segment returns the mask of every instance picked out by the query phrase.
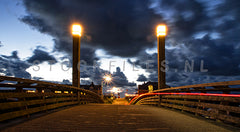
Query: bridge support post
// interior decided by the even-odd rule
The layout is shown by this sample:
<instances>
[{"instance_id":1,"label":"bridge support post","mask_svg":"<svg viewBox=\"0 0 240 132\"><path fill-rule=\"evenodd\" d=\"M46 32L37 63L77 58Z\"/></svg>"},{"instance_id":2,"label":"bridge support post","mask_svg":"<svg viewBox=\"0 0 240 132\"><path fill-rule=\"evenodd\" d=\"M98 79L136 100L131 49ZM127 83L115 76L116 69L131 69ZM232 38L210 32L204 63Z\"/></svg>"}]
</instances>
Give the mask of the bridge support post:
<instances>
[{"instance_id":1,"label":"bridge support post","mask_svg":"<svg viewBox=\"0 0 240 132\"><path fill-rule=\"evenodd\" d=\"M165 88L165 61L164 63L165 59L165 36L158 36L158 89L162 89Z\"/></svg>"},{"instance_id":2,"label":"bridge support post","mask_svg":"<svg viewBox=\"0 0 240 132\"><path fill-rule=\"evenodd\" d=\"M166 84L165 77L165 62L166 64L165 59L165 43L166 30L166 26L161 25L157 27L157 33L158 49L158 89L162 89L165 88L165 82ZM160 33L162 32L165 32L164 34Z\"/></svg>"},{"instance_id":3,"label":"bridge support post","mask_svg":"<svg viewBox=\"0 0 240 132\"><path fill-rule=\"evenodd\" d=\"M80 62L80 36L78 35L73 35L73 52L72 65L73 63L72 68L72 85L75 87L80 87L80 65L78 65Z\"/></svg>"},{"instance_id":4,"label":"bridge support post","mask_svg":"<svg viewBox=\"0 0 240 132\"><path fill-rule=\"evenodd\" d=\"M159 95L158 107L161 107L162 95Z\"/></svg>"},{"instance_id":5,"label":"bridge support post","mask_svg":"<svg viewBox=\"0 0 240 132\"><path fill-rule=\"evenodd\" d=\"M80 103L80 91L78 91L77 94L78 103Z\"/></svg>"},{"instance_id":6,"label":"bridge support post","mask_svg":"<svg viewBox=\"0 0 240 132\"><path fill-rule=\"evenodd\" d=\"M165 52L165 37L167 34L167 29L166 25L161 25L157 26L157 35L158 51L158 89L164 89L166 86L165 74L166 70L165 67L166 69ZM161 104L162 96L160 95L159 96L159 100L158 105L160 108Z\"/></svg>"}]
</instances>

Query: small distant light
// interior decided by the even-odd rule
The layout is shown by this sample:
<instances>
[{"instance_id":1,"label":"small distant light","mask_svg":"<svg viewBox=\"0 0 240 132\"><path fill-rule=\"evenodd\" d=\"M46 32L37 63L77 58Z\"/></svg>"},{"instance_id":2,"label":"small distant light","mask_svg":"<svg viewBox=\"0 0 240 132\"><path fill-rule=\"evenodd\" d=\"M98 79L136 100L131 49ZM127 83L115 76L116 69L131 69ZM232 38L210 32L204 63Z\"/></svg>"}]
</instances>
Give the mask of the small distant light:
<instances>
[{"instance_id":1,"label":"small distant light","mask_svg":"<svg viewBox=\"0 0 240 132\"><path fill-rule=\"evenodd\" d=\"M37 91L33 90L27 90L27 93L35 93Z\"/></svg>"},{"instance_id":2,"label":"small distant light","mask_svg":"<svg viewBox=\"0 0 240 132\"><path fill-rule=\"evenodd\" d=\"M72 35L76 35L81 36L82 28L80 25L72 25Z\"/></svg>"},{"instance_id":3,"label":"small distant light","mask_svg":"<svg viewBox=\"0 0 240 132\"><path fill-rule=\"evenodd\" d=\"M104 77L105 81L110 82L112 80L111 76L106 76Z\"/></svg>"},{"instance_id":4,"label":"small distant light","mask_svg":"<svg viewBox=\"0 0 240 132\"><path fill-rule=\"evenodd\" d=\"M167 32L167 26L165 25L158 25L157 28L157 36L166 36Z\"/></svg>"},{"instance_id":5,"label":"small distant light","mask_svg":"<svg viewBox=\"0 0 240 132\"><path fill-rule=\"evenodd\" d=\"M59 93L57 94L63 93L60 91L55 91L55 93Z\"/></svg>"}]
</instances>

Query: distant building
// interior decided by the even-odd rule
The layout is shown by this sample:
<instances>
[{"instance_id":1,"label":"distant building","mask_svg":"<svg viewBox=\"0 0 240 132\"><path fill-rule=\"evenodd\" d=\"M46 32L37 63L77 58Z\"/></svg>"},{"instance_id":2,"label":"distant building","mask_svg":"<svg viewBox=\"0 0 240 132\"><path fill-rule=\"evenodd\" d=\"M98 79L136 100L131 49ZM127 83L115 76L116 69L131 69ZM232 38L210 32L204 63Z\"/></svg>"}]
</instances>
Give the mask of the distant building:
<instances>
[{"instance_id":1,"label":"distant building","mask_svg":"<svg viewBox=\"0 0 240 132\"><path fill-rule=\"evenodd\" d=\"M94 85L93 81L90 85L80 85L80 89L81 88L88 90L89 90L96 93L97 94L101 96L102 94L102 86L100 85Z\"/></svg>"},{"instance_id":2,"label":"distant building","mask_svg":"<svg viewBox=\"0 0 240 132\"><path fill-rule=\"evenodd\" d=\"M145 93L151 92L155 90L158 90L158 82L154 82L148 81L146 84L145 81L142 85L138 85L138 95ZM168 89L170 86L166 85Z\"/></svg>"}]
</instances>

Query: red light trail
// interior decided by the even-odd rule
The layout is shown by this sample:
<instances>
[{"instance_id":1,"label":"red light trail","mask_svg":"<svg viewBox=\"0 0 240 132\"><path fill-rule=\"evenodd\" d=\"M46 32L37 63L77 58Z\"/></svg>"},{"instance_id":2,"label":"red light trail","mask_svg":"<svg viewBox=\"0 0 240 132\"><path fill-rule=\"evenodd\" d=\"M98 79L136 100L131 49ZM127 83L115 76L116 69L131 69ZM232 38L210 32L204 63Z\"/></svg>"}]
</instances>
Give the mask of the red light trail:
<instances>
[{"instance_id":1,"label":"red light trail","mask_svg":"<svg viewBox=\"0 0 240 132\"><path fill-rule=\"evenodd\" d=\"M240 97L240 94L223 94L209 93L145 93L147 94L142 94L133 98L130 102L129 104L131 104L135 99L143 96L152 95L191 95L206 96L214 96L229 97Z\"/></svg>"}]
</instances>

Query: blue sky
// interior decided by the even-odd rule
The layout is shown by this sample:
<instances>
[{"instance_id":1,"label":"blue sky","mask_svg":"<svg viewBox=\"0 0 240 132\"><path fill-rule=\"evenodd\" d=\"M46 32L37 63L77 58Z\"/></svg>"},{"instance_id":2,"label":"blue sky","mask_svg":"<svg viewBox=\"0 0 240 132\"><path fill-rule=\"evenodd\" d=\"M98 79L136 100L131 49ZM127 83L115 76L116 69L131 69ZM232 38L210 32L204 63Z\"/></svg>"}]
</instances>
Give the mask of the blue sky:
<instances>
[{"instance_id":1,"label":"blue sky","mask_svg":"<svg viewBox=\"0 0 240 132\"><path fill-rule=\"evenodd\" d=\"M0 3L0 16L2 20L1 21L0 27L2 31L0 32L1 42L5 46L1 47L1 53L4 54L9 55L12 51L16 50L21 51L25 51L23 52L19 52L19 56L24 59L32 54L32 50L38 45L41 45L47 47L47 49L52 49L53 44L52 37L48 35L42 34L37 31L32 29L27 25L18 20L19 17L26 15L25 10L20 1L18 0L1 0Z\"/></svg>"}]
</instances>

